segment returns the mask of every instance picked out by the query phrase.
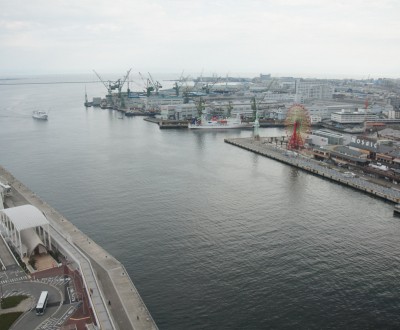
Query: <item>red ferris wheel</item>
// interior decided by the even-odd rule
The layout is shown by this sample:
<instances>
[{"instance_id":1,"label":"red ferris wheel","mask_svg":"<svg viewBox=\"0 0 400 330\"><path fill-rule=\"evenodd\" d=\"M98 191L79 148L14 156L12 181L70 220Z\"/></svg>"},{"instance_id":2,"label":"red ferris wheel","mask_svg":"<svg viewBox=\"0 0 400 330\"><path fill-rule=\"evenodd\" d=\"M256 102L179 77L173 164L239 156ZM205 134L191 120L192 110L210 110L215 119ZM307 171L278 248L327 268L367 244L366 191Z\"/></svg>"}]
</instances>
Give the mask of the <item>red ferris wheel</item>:
<instances>
[{"instance_id":1,"label":"red ferris wheel","mask_svg":"<svg viewBox=\"0 0 400 330\"><path fill-rule=\"evenodd\" d=\"M287 146L288 149L293 149L297 150L304 147L304 143L305 139L308 135L311 124L310 118L307 109L303 105L299 104L293 104L289 109L285 120L285 124L287 135L289 140Z\"/></svg>"}]
</instances>

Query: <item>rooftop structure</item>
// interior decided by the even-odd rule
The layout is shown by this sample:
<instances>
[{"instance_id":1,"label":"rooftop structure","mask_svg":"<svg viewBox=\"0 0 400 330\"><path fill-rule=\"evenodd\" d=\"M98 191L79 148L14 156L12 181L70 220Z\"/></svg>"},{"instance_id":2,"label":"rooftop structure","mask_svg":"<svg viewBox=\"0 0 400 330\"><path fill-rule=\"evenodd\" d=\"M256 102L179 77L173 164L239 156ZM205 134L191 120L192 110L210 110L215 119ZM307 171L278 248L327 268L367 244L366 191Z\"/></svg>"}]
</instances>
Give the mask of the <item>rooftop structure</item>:
<instances>
[{"instance_id":1,"label":"rooftop structure","mask_svg":"<svg viewBox=\"0 0 400 330\"><path fill-rule=\"evenodd\" d=\"M328 144L335 145L343 145L344 141L344 138L342 134L334 133L329 131L323 130L316 130L318 131L314 131L313 134L314 135L326 138L328 139Z\"/></svg>"},{"instance_id":2,"label":"rooftop structure","mask_svg":"<svg viewBox=\"0 0 400 330\"><path fill-rule=\"evenodd\" d=\"M21 258L30 256L37 248L38 253L46 252L45 245L49 249L51 249L51 237L49 233L49 222L40 210L31 205L24 205L0 210L0 219L12 243L18 251ZM42 236L44 243L42 241L39 236Z\"/></svg>"}]
</instances>

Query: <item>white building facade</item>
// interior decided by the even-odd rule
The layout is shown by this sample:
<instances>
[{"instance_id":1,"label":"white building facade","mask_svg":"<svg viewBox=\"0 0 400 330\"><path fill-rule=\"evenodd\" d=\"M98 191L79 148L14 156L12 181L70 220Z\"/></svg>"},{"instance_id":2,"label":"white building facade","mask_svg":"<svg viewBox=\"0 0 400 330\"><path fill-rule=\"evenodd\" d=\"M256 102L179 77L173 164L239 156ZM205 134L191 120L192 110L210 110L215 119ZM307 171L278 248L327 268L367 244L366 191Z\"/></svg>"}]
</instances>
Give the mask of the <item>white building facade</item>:
<instances>
[{"instance_id":1,"label":"white building facade","mask_svg":"<svg viewBox=\"0 0 400 330\"><path fill-rule=\"evenodd\" d=\"M296 82L296 94L303 96L304 100L311 99L332 99L332 95L334 90L330 83L319 80L307 80L297 79Z\"/></svg>"},{"instance_id":2,"label":"white building facade","mask_svg":"<svg viewBox=\"0 0 400 330\"><path fill-rule=\"evenodd\" d=\"M362 111L352 112L343 110L339 112L332 113L331 117L331 121L343 124L359 124L365 122L365 121L374 120L378 119L378 115L372 114Z\"/></svg>"}]
</instances>

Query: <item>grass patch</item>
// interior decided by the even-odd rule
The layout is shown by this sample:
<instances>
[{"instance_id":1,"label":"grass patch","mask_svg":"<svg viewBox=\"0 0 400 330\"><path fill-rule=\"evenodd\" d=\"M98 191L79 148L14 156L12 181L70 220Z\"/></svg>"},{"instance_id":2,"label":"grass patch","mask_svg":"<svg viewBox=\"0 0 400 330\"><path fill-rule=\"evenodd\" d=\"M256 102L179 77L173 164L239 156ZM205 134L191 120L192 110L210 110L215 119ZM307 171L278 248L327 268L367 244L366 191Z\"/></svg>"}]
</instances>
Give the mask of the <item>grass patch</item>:
<instances>
[{"instance_id":1,"label":"grass patch","mask_svg":"<svg viewBox=\"0 0 400 330\"><path fill-rule=\"evenodd\" d=\"M1 303L1 308L4 309L16 307L20 302L28 298L28 296L24 295L21 295L17 296L12 296L4 298L3 299Z\"/></svg>"},{"instance_id":2,"label":"grass patch","mask_svg":"<svg viewBox=\"0 0 400 330\"><path fill-rule=\"evenodd\" d=\"M8 330L11 326L18 318L22 313L23 312L11 312L13 313L9 313L0 315L0 328L3 330Z\"/></svg>"}]
</instances>

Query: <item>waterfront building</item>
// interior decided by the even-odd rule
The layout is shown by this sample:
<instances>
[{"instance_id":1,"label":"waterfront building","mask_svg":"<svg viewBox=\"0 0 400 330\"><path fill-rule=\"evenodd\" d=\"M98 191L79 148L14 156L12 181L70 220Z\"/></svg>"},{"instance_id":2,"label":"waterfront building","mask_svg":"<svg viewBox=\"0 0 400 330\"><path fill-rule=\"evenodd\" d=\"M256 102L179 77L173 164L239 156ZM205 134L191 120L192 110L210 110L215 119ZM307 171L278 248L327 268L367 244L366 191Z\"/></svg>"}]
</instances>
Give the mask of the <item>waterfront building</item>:
<instances>
[{"instance_id":1,"label":"waterfront building","mask_svg":"<svg viewBox=\"0 0 400 330\"><path fill-rule=\"evenodd\" d=\"M188 103L184 104L180 104L176 105L175 112L175 119L178 120L182 120L186 119L195 118L199 116L198 109L195 103Z\"/></svg>"},{"instance_id":2,"label":"waterfront building","mask_svg":"<svg viewBox=\"0 0 400 330\"><path fill-rule=\"evenodd\" d=\"M330 158L336 163L340 165L349 165L366 166L370 161L366 152L360 151L350 148L347 146L335 146L330 149Z\"/></svg>"},{"instance_id":3,"label":"waterfront building","mask_svg":"<svg viewBox=\"0 0 400 330\"><path fill-rule=\"evenodd\" d=\"M174 119L175 118L176 106L174 105L161 105L160 108L160 115L162 119L166 120L170 119Z\"/></svg>"},{"instance_id":4,"label":"waterfront building","mask_svg":"<svg viewBox=\"0 0 400 330\"><path fill-rule=\"evenodd\" d=\"M319 140L323 143L321 144L317 144L320 145L326 145L326 144L335 145L343 145L344 143L344 136L341 134L335 133L325 130L315 130L310 137L311 137L315 136L324 138L323 140ZM316 139L315 139L315 141L320 141ZM325 144L325 140L327 143Z\"/></svg>"},{"instance_id":5,"label":"waterfront building","mask_svg":"<svg viewBox=\"0 0 400 330\"><path fill-rule=\"evenodd\" d=\"M231 116L234 117L238 114L242 115L244 117L249 118L253 118L253 112L254 112L252 108L251 100L246 100L248 101L233 101L231 105L232 105Z\"/></svg>"},{"instance_id":6,"label":"waterfront building","mask_svg":"<svg viewBox=\"0 0 400 330\"><path fill-rule=\"evenodd\" d=\"M306 139L305 141L308 145L313 146L326 146L330 143L328 143L328 138L312 134L310 134Z\"/></svg>"},{"instance_id":7,"label":"waterfront building","mask_svg":"<svg viewBox=\"0 0 400 330\"><path fill-rule=\"evenodd\" d=\"M399 170L398 170L400 167L400 150L396 149L394 149L388 154L391 158L391 164L395 166L396 169L397 167L397 173L400 174Z\"/></svg>"},{"instance_id":8,"label":"waterfront building","mask_svg":"<svg viewBox=\"0 0 400 330\"><path fill-rule=\"evenodd\" d=\"M319 102L305 103L305 105L311 117L312 116L317 116L321 117L322 121L324 119L331 119L331 114L340 111L343 109L350 111L356 111L357 107L353 104L339 103L339 104L327 101L323 102Z\"/></svg>"},{"instance_id":9,"label":"waterfront building","mask_svg":"<svg viewBox=\"0 0 400 330\"><path fill-rule=\"evenodd\" d=\"M173 96L156 95L148 97L142 98L141 97L141 101L146 107L153 108L158 107L162 105L178 105L183 104L183 98L178 96Z\"/></svg>"},{"instance_id":10,"label":"waterfront building","mask_svg":"<svg viewBox=\"0 0 400 330\"><path fill-rule=\"evenodd\" d=\"M347 111L343 109L343 110L339 112L335 112L331 114L331 120L338 123L343 124L358 124L371 120L377 120L378 116L374 114L372 114L362 110L359 110L355 112L349 111Z\"/></svg>"},{"instance_id":11,"label":"waterfront building","mask_svg":"<svg viewBox=\"0 0 400 330\"><path fill-rule=\"evenodd\" d=\"M352 136L349 146L352 150L356 150L368 154L368 158L372 160L376 160L377 162L384 163L393 164L395 158L398 158L399 150L394 147L392 141L384 140L380 140L371 138L367 138L362 136Z\"/></svg>"},{"instance_id":12,"label":"waterfront building","mask_svg":"<svg viewBox=\"0 0 400 330\"><path fill-rule=\"evenodd\" d=\"M162 119L168 120L169 119L177 120L181 120L193 118L198 117L198 111L197 107L195 103L180 103L182 104L170 105L161 105L160 108L161 112L160 114Z\"/></svg>"},{"instance_id":13,"label":"waterfront building","mask_svg":"<svg viewBox=\"0 0 400 330\"><path fill-rule=\"evenodd\" d=\"M384 129L379 131L379 136L382 138L388 139L394 141L400 141L400 130L396 130L391 128L386 128ZM400 120L400 117L399 118Z\"/></svg>"}]
</instances>

